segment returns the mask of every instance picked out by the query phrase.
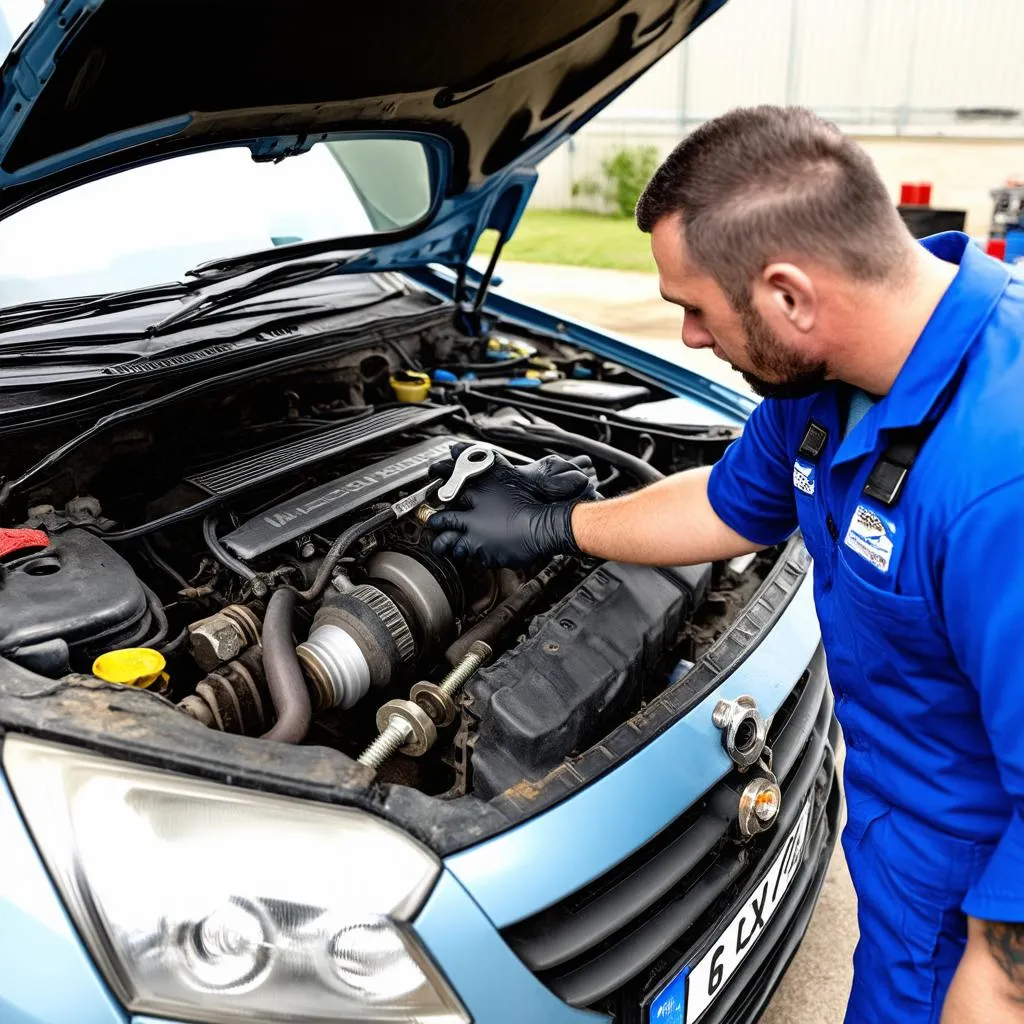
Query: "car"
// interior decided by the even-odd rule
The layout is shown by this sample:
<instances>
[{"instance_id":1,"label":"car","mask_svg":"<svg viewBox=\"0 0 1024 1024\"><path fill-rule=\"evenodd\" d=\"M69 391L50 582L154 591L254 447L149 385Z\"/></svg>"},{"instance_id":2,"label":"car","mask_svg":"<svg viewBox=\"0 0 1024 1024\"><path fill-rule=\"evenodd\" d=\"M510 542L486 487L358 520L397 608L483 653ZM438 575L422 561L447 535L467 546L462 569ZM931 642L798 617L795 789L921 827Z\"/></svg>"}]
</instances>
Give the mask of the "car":
<instances>
[{"instance_id":1,"label":"car","mask_svg":"<svg viewBox=\"0 0 1024 1024\"><path fill-rule=\"evenodd\" d=\"M499 456L525 468L554 453L572 459L604 499L718 457L740 434L753 400L580 322L522 303L502 288L494 271L537 181L537 164L721 5L693 0L376 4L0 0L0 39L12 40L0 73L0 837L0 1018L7 1024L281 1021L700 1024L757 1020L800 943L824 880L844 806L836 766L840 743L811 594L811 565L801 538L730 563L662 569L567 556L516 571L435 556L424 520ZM486 264L471 259L484 231L498 239ZM456 460L439 482L430 470L450 454Z\"/></svg>"}]
</instances>

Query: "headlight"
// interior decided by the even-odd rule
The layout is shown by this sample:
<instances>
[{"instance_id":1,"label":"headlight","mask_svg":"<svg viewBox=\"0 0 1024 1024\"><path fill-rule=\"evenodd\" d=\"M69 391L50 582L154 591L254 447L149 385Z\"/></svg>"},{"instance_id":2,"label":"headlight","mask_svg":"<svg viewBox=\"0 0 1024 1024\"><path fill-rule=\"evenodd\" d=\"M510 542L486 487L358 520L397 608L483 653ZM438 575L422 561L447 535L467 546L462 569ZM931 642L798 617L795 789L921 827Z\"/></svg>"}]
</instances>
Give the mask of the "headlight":
<instances>
[{"instance_id":1,"label":"headlight","mask_svg":"<svg viewBox=\"0 0 1024 1024\"><path fill-rule=\"evenodd\" d=\"M131 766L47 743L9 735L3 749L4 766L27 823L82 934L110 984L129 1009L205 1021L400 1022L464 1024L468 1019L442 976L419 947L407 924L428 894L441 869L436 858L404 833L360 811L285 799Z\"/></svg>"}]
</instances>

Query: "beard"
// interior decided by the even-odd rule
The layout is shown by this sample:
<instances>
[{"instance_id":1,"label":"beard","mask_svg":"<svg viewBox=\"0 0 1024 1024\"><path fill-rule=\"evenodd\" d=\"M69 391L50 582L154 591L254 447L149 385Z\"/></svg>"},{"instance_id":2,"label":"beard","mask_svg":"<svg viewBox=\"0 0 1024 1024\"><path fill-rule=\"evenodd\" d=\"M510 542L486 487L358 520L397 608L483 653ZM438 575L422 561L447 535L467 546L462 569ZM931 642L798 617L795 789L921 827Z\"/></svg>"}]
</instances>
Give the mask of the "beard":
<instances>
[{"instance_id":1,"label":"beard","mask_svg":"<svg viewBox=\"0 0 1024 1024\"><path fill-rule=\"evenodd\" d=\"M766 398L795 399L808 397L821 391L827 382L827 367L823 361L816 362L786 350L758 313L751 306L739 310L742 325L747 337L747 353L752 369L739 371L756 394Z\"/></svg>"}]
</instances>

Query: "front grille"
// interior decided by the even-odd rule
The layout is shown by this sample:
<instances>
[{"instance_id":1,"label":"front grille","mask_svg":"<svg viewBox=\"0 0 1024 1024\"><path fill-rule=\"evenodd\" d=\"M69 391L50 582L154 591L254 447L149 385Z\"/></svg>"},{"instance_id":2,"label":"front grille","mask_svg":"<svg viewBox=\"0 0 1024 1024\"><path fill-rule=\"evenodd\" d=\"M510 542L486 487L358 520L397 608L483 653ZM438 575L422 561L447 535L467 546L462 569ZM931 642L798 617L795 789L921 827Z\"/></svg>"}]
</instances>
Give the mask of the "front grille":
<instances>
[{"instance_id":1,"label":"front grille","mask_svg":"<svg viewBox=\"0 0 1024 1024\"><path fill-rule=\"evenodd\" d=\"M806 673L775 715L768 735L774 756L773 766L783 792L782 812L773 830L742 843L735 825L738 799L746 778L734 771L658 835L610 871L557 904L502 931L507 942L547 987L569 1004L612 1013L619 1020L631 1019L652 987L727 922L739 895L746 891L775 855L775 850L794 825L808 795L815 800L809 834L821 845L822 818L835 770L829 739L832 703L820 650ZM807 856L815 849L813 841L807 842Z\"/></svg>"}]
</instances>

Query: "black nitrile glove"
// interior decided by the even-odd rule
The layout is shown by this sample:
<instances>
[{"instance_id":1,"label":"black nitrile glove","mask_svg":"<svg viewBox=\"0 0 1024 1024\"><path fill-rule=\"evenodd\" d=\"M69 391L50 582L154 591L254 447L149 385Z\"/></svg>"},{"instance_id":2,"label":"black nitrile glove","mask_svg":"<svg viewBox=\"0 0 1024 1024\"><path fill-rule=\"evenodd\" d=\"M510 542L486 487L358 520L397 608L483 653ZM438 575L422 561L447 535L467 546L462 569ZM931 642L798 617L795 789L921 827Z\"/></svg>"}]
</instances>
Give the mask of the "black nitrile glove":
<instances>
[{"instance_id":1,"label":"black nitrile glove","mask_svg":"<svg viewBox=\"0 0 1024 1024\"><path fill-rule=\"evenodd\" d=\"M557 456L548 456L522 467L514 467L500 454L496 454L495 464L485 473L468 481L459 499L462 508L450 507L431 516L426 525L436 534L432 547L436 554L477 560L489 567L530 565L558 554L579 553L570 527L572 510L579 501L597 498L590 461L586 456L570 461ZM431 466L431 475L446 478L451 473L453 462L443 461ZM452 450L453 460L467 446L454 444Z\"/></svg>"}]
</instances>

